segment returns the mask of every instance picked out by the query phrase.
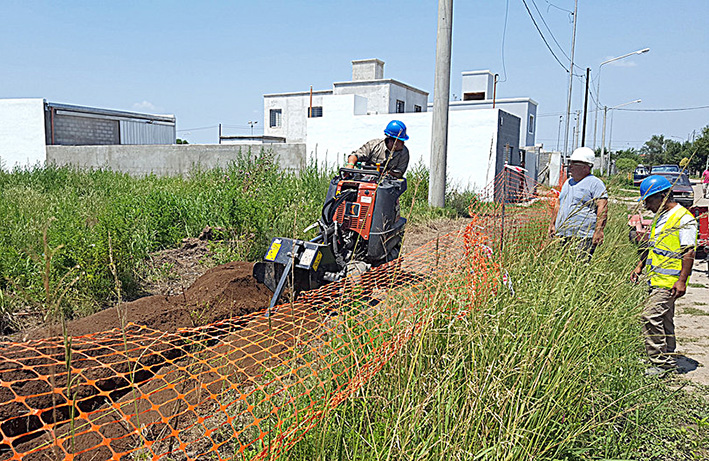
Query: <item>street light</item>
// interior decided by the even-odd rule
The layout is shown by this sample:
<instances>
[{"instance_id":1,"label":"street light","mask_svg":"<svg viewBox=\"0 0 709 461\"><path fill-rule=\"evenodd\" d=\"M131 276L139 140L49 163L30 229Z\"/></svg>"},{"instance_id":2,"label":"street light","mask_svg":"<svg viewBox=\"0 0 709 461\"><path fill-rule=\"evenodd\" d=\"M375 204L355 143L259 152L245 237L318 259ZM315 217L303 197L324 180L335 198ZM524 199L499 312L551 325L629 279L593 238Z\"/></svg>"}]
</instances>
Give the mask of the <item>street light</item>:
<instances>
[{"instance_id":1,"label":"street light","mask_svg":"<svg viewBox=\"0 0 709 461\"><path fill-rule=\"evenodd\" d=\"M605 138L606 124L607 112L627 105L637 103L641 103L642 101L640 98L635 100L631 101L609 108L606 106L604 106L604 112L602 134L602 140L601 163L601 174L603 174L605 163L607 175L610 175L610 145L609 148L609 157L608 162L604 162L605 156Z\"/></svg>"},{"instance_id":2,"label":"street light","mask_svg":"<svg viewBox=\"0 0 709 461\"><path fill-rule=\"evenodd\" d=\"M251 129L251 136L253 136L253 131L254 125L258 123L258 121L249 121L248 124L250 125Z\"/></svg>"},{"instance_id":3,"label":"street light","mask_svg":"<svg viewBox=\"0 0 709 461\"><path fill-rule=\"evenodd\" d=\"M597 146L596 142L597 122L598 117L598 113L600 109L600 86L601 74L602 66L609 63L628 57L645 53L650 51L649 47L639 50L616 57L605 61L600 64L598 68L597 84L596 99L596 113L594 119L594 137L593 144L595 148Z\"/></svg>"}]
</instances>

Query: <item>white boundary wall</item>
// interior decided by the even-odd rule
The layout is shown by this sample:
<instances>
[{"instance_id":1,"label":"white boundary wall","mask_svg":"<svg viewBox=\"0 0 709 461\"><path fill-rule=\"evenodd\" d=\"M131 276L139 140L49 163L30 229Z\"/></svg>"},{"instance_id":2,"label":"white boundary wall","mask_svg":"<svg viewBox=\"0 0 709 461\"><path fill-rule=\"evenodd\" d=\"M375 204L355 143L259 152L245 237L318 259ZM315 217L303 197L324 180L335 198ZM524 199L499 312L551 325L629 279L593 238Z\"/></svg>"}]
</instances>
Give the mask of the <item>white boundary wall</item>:
<instances>
[{"instance_id":1,"label":"white boundary wall","mask_svg":"<svg viewBox=\"0 0 709 461\"><path fill-rule=\"evenodd\" d=\"M360 110L355 110L361 103L356 95L336 95L323 99L323 118L308 119L306 148L308 156L314 157L320 163L343 166L346 162L346 156L371 139L384 137L383 131L388 122L395 118L405 122L410 139L405 143L411 153L409 168L421 161L426 167L430 166L430 152L432 121L432 112L367 115L354 115ZM499 108L464 111L449 111L449 118L447 177L449 184L460 188L478 190L494 180L498 130Z\"/></svg>"},{"instance_id":2,"label":"white boundary wall","mask_svg":"<svg viewBox=\"0 0 709 461\"><path fill-rule=\"evenodd\" d=\"M16 167L31 166L38 163L43 164L46 156L46 144L44 109L44 100L39 98L31 99L0 99L0 165L7 170L11 170Z\"/></svg>"}]
</instances>

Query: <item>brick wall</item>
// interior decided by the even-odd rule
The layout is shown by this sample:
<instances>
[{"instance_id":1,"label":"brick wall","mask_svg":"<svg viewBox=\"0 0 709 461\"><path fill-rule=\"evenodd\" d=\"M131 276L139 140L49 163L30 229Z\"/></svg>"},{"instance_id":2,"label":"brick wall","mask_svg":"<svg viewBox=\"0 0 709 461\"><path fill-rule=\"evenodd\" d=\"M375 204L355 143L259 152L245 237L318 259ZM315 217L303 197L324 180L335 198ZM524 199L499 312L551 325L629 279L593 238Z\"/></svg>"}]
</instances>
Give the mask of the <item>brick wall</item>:
<instances>
[{"instance_id":1,"label":"brick wall","mask_svg":"<svg viewBox=\"0 0 709 461\"><path fill-rule=\"evenodd\" d=\"M109 145L120 144L119 121L113 120L65 115L55 115L54 122L54 143L57 145Z\"/></svg>"}]
</instances>

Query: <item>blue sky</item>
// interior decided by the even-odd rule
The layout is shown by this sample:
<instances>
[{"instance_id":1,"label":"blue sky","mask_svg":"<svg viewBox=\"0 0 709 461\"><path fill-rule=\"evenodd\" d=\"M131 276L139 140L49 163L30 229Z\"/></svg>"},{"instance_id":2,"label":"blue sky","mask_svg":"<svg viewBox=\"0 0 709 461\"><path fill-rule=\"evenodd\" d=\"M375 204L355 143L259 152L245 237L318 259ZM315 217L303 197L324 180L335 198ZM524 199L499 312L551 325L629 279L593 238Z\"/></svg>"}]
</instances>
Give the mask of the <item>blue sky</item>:
<instances>
[{"instance_id":1,"label":"blue sky","mask_svg":"<svg viewBox=\"0 0 709 461\"><path fill-rule=\"evenodd\" d=\"M0 98L41 97L53 102L177 115L179 135L193 143L217 143L217 125L222 122L225 134L249 134L248 120L258 120L255 132L263 130L263 93L330 89L333 82L351 79L351 59L378 58L386 62L385 75L433 93L437 8L437 1L192 1L63 1L1 0L0 55ZM649 46L650 52L603 66L600 100L611 107L640 98L643 103L627 106L634 109L676 108L709 105L709 1L631 1L579 0L576 58L577 74L591 66L593 79L601 61ZM566 110L568 75L547 49L521 0L470 1L454 0L451 94L459 95L461 71L485 69L501 74L497 97L529 96L539 103L537 140L550 150L556 147L560 114ZM654 133L683 139L709 123L709 109L681 112L640 112L614 111L613 148L638 147ZM568 66L564 53L570 55L572 0L525 0L556 55ZM574 79L573 110L583 109L583 81ZM592 141L592 115L586 137Z\"/></svg>"}]
</instances>

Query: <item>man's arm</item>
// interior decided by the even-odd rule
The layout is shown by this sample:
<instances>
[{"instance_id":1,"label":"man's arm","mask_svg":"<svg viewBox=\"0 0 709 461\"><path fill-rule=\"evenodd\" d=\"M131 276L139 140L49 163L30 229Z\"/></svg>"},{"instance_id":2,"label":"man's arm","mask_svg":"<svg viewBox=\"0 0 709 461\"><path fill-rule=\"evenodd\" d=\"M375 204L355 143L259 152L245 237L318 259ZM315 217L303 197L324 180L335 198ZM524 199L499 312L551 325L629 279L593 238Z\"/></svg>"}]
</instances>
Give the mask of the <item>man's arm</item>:
<instances>
[{"instance_id":1,"label":"man's arm","mask_svg":"<svg viewBox=\"0 0 709 461\"><path fill-rule=\"evenodd\" d=\"M370 158L372 151L373 146L378 140L375 139L367 142L358 149L348 156L348 166L354 166L355 163L360 162L366 162Z\"/></svg>"},{"instance_id":2,"label":"man's arm","mask_svg":"<svg viewBox=\"0 0 709 461\"><path fill-rule=\"evenodd\" d=\"M560 199L557 199L555 203L552 211L551 220L548 230L549 236L553 238L556 233L555 223L559 211L560 205Z\"/></svg>"},{"instance_id":3,"label":"man's arm","mask_svg":"<svg viewBox=\"0 0 709 461\"><path fill-rule=\"evenodd\" d=\"M647 259L649 255L649 249L645 247L640 253L640 259L636 267L631 274L630 278L632 282L637 282L639 278L645 265Z\"/></svg>"},{"instance_id":4,"label":"man's arm","mask_svg":"<svg viewBox=\"0 0 709 461\"><path fill-rule=\"evenodd\" d=\"M597 217L595 230L592 239L592 243L596 245L602 244L604 239L604 229L607 221L608 207L608 199L602 198L596 201L597 209Z\"/></svg>"},{"instance_id":5,"label":"man's arm","mask_svg":"<svg viewBox=\"0 0 709 461\"><path fill-rule=\"evenodd\" d=\"M694 248L690 248L685 251L682 260L682 266L678 281L675 282L671 290L671 294L676 298L682 297L686 292L686 283L688 278L691 273L695 256L695 252Z\"/></svg>"}]
</instances>

